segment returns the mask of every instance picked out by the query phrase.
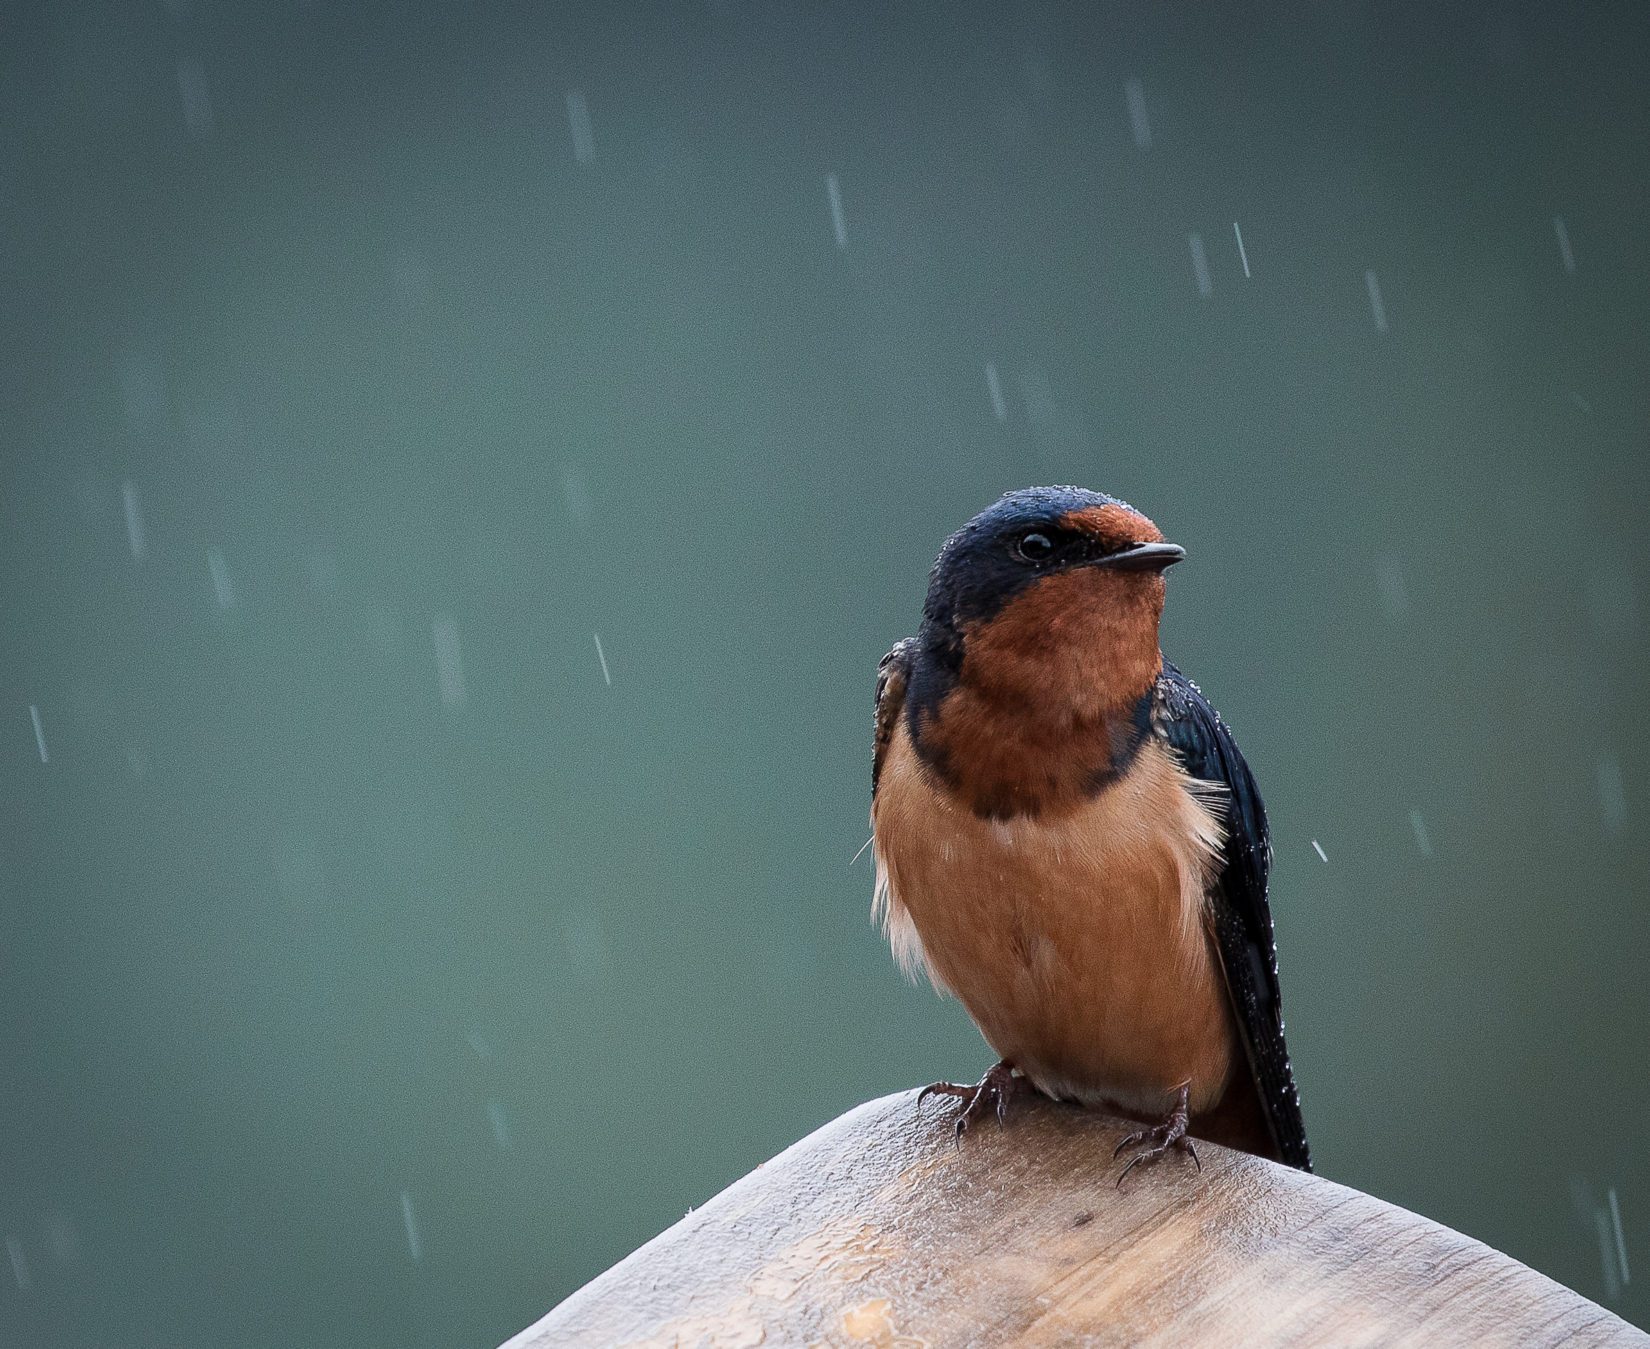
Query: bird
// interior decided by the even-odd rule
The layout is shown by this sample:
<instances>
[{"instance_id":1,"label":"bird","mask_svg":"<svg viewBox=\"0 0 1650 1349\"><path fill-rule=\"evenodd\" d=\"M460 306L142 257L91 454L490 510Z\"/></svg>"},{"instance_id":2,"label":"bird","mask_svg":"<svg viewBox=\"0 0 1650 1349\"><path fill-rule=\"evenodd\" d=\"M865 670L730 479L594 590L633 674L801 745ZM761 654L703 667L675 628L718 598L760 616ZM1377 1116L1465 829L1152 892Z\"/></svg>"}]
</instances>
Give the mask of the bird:
<instances>
[{"instance_id":1,"label":"bird","mask_svg":"<svg viewBox=\"0 0 1650 1349\"><path fill-rule=\"evenodd\" d=\"M1193 1134L1310 1172L1310 1151L1285 1036L1268 883L1271 853L1265 809L1253 775L1227 726L1198 687L1162 655L1159 634L1168 570L1187 554L1126 501L1072 485L1010 491L949 537L933 565L918 634L897 642L878 667L872 777L873 909L904 972L959 1000L999 1060L976 1084L934 1083L919 1095L957 1097L956 1137L992 1112L1006 1123L1011 1100L1035 1093L1124 1116L1142 1125L1116 1148L1133 1153L1117 1184L1139 1163L1186 1153L1201 1171Z\"/></svg>"}]
</instances>

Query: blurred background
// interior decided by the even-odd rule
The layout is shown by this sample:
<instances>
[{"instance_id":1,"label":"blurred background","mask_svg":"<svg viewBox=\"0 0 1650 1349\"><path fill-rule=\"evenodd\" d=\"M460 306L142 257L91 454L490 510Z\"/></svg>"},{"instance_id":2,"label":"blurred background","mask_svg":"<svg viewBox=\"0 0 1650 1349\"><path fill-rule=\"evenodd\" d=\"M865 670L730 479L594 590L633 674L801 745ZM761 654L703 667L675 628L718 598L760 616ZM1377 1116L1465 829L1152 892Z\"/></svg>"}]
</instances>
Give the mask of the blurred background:
<instances>
[{"instance_id":1,"label":"blurred background","mask_svg":"<svg viewBox=\"0 0 1650 1349\"><path fill-rule=\"evenodd\" d=\"M917 623L928 565L947 532L1010 486L1069 480L1132 499L1192 555L1173 575L1164 644L1230 719L1269 799L1289 1034L1320 1171L1480 1237L1642 1324L1650 1323L1650 1000L1645 823L1650 131L1643 6L670 3L72 2L8 7L0 70L0 1342L25 1346L490 1346L792 1140L869 1096L983 1069L991 1056L958 1007L902 982L871 924L866 815L876 661Z\"/></svg>"}]
</instances>

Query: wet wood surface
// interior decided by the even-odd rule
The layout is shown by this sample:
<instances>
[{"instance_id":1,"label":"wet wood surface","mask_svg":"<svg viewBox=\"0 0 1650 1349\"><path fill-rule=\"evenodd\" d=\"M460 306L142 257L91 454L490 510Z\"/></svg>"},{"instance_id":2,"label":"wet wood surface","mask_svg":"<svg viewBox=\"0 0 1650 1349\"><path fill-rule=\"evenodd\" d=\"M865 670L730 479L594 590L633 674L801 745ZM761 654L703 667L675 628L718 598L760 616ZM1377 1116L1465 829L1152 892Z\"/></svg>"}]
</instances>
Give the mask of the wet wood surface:
<instances>
[{"instance_id":1,"label":"wet wood surface","mask_svg":"<svg viewBox=\"0 0 1650 1349\"><path fill-rule=\"evenodd\" d=\"M1112 1153L1126 1126L1097 1115L1041 1102L1021 1102L1006 1131L981 1124L953 1147L949 1106L931 1101L918 1113L913 1091L867 1103L812 1134L738 1182L581 1289L511 1341L505 1349L632 1346L734 1349L767 1346L1135 1345L1650 1345L1650 1338L1596 1304L1471 1238L1362 1193L1212 1145L1199 1145L1202 1174L1181 1156L1136 1169L1119 1191Z\"/></svg>"}]
</instances>

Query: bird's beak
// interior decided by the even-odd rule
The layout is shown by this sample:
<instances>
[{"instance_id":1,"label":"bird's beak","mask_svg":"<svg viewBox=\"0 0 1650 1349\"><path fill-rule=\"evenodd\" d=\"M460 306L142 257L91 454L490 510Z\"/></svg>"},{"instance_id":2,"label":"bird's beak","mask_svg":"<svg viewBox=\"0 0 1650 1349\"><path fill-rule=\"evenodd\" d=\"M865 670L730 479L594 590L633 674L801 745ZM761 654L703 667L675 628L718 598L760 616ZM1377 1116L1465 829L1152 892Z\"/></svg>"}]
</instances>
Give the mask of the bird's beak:
<instances>
[{"instance_id":1,"label":"bird's beak","mask_svg":"<svg viewBox=\"0 0 1650 1349\"><path fill-rule=\"evenodd\" d=\"M1090 565L1123 570L1147 570L1160 572L1185 558L1185 549L1178 545L1166 542L1140 543L1095 559Z\"/></svg>"}]
</instances>

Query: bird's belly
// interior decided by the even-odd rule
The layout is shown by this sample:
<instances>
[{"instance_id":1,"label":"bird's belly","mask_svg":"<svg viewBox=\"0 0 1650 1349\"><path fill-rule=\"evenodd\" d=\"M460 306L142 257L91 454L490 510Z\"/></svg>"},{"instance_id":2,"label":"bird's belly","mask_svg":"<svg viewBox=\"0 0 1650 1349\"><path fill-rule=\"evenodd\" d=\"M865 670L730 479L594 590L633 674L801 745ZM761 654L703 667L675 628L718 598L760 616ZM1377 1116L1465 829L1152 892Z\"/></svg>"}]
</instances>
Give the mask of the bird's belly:
<instances>
[{"instance_id":1,"label":"bird's belly","mask_svg":"<svg viewBox=\"0 0 1650 1349\"><path fill-rule=\"evenodd\" d=\"M1205 894L1220 827L1168 753L1147 745L1126 776L1062 819L984 820L958 804L928 775L903 734L898 734L882 773L872 820L890 932L910 964L924 963L937 984L959 997L994 1050L1050 1095L1145 1114L1161 1113L1178 1084L1189 1081L1194 1112L1218 1101L1239 1052L1221 970L1206 926Z\"/></svg>"}]
</instances>

